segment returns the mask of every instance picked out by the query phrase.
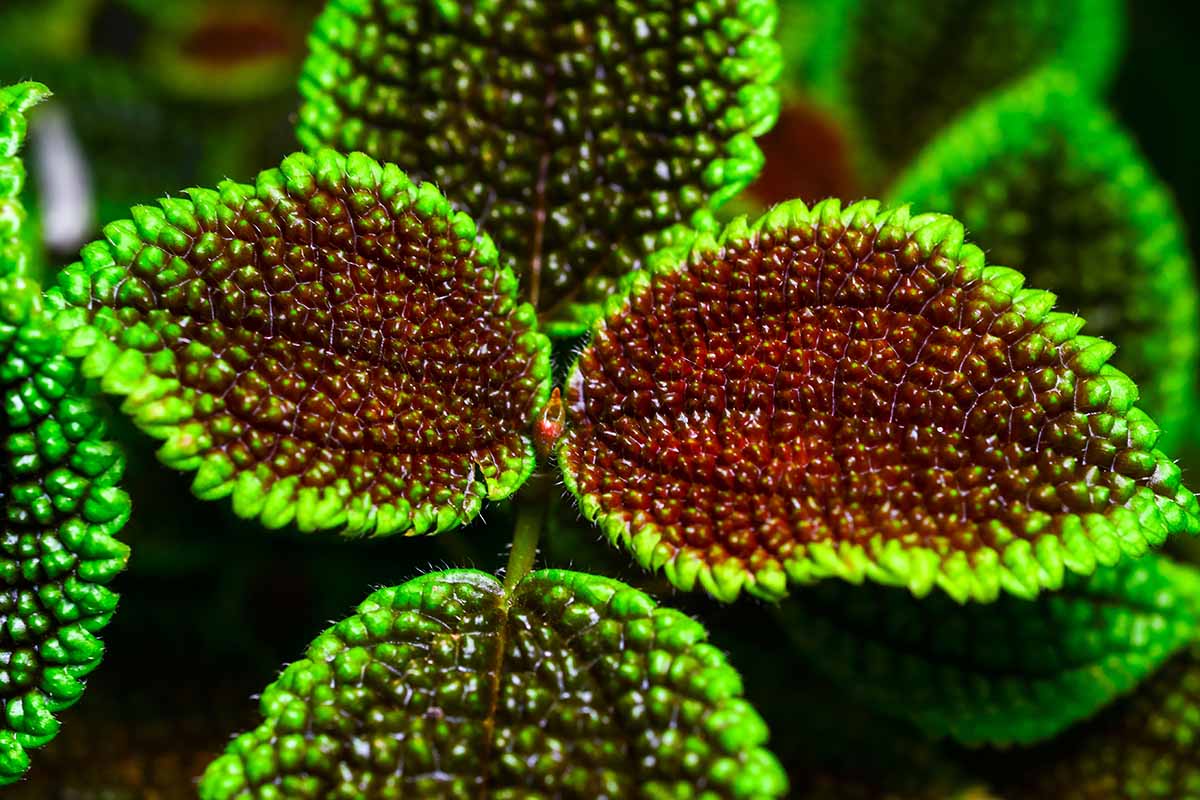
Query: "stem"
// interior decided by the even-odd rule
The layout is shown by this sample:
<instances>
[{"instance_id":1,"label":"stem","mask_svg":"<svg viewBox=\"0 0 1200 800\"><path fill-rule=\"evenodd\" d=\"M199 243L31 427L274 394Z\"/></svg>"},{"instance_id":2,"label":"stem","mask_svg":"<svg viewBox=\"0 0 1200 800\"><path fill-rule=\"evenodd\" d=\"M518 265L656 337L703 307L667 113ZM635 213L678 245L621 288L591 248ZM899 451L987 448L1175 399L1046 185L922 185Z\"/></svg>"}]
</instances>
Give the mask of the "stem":
<instances>
[{"instance_id":1,"label":"stem","mask_svg":"<svg viewBox=\"0 0 1200 800\"><path fill-rule=\"evenodd\" d=\"M505 595L510 597L518 584L530 571L536 558L538 544L549 506L549 486L552 480L549 475L539 473L533 476L526 488L517 499L518 505L513 540L505 573L503 588Z\"/></svg>"}]
</instances>

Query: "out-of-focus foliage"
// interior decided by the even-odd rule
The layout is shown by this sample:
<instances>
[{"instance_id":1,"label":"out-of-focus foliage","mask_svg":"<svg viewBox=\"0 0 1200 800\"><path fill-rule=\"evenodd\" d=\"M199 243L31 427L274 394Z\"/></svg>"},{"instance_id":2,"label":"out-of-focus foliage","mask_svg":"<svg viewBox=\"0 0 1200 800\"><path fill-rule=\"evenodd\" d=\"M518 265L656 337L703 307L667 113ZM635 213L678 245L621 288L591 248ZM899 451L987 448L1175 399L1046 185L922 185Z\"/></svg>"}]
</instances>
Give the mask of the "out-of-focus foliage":
<instances>
[{"instance_id":1,"label":"out-of-focus foliage","mask_svg":"<svg viewBox=\"0 0 1200 800\"><path fill-rule=\"evenodd\" d=\"M886 180L942 128L981 97L1043 65L1057 65L1069 70L1089 92L1103 87L1112 73L1120 50L1122 14L1119 0L949 0L917 4L875 0L814 0L810 9L816 28L810 41L811 87L823 106L844 124L849 137L857 143L860 168L874 181Z\"/></svg>"},{"instance_id":2,"label":"out-of-focus foliage","mask_svg":"<svg viewBox=\"0 0 1200 800\"><path fill-rule=\"evenodd\" d=\"M781 609L785 627L802 656L868 707L911 720L933 736L949 736L966 743L1028 743L1049 738L1075 722L1087 718L1137 686L1200 633L1200 573L1155 555L1100 570L1089 578L1070 577L1061 591L1047 593L1032 601L1006 596L992 605L960 605L941 593L919 600L899 591L831 582L800 590Z\"/></svg>"}]
</instances>

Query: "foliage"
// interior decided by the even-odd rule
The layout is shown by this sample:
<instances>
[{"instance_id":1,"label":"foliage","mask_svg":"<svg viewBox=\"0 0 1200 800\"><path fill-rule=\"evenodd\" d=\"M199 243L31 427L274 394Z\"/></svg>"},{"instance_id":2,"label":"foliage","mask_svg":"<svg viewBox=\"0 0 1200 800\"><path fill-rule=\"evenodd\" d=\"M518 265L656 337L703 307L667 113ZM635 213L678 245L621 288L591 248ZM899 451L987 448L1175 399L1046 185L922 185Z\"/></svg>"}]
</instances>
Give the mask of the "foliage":
<instances>
[{"instance_id":1,"label":"foliage","mask_svg":"<svg viewBox=\"0 0 1200 800\"><path fill-rule=\"evenodd\" d=\"M484 497L503 500L530 475L534 458L527 430L548 393L548 343L535 332L532 308L516 301L516 280L497 261L495 246L429 184L414 184L394 165L381 166L365 156L322 152L286 158L280 169L262 172L254 186L225 182L216 191L190 190L190 200L166 199L106 228L107 241L85 247L83 261L65 269L48 297L71 353L106 391L127 397L122 407L146 433L165 440L158 456L171 467L197 472L192 489L207 500L232 495L235 512L278 528L294 521L301 530L341 527L354 534L442 532L476 516Z\"/></svg>"},{"instance_id":2,"label":"foliage","mask_svg":"<svg viewBox=\"0 0 1200 800\"><path fill-rule=\"evenodd\" d=\"M716 239L702 235L651 258L649 270L633 274L627 296L613 297L568 380L568 426L559 460L584 513L648 567L661 567L680 589L699 584L719 599L734 600L741 588L772 600L784 595L787 583L831 577L904 586L920 596L936 585L958 599L993 600L1001 590L1025 596L1062 585L1064 571L1086 574L1125 555L1138 558L1170 533L1200 529L1200 509L1175 465L1155 448L1158 429L1134 404L1138 390L1128 378L1105 363L1114 350L1108 342L1080 334L1081 318L1052 311L1053 295L1023 287L1020 273L986 265L981 249L963 242L963 227L950 217L881 210L878 203L804 205L795 201L778 206L752 225L737 219Z\"/></svg>"},{"instance_id":3,"label":"foliage","mask_svg":"<svg viewBox=\"0 0 1200 800\"><path fill-rule=\"evenodd\" d=\"M758 0L614 2L591 0L539 3L499 0L482 3L424 3L411 0L333 0L316 24L300 87L306 98L297 137L306 148L324 146L363 151L437 184L489 232L553 334L578 335L623 274L639 268L664 231L676 223L711 224L711 212L747 185L761 167L762 157L752 139L773 124L778 103L773 83L780 68L778 49L771 39L776 13L773 2Z\"/></svg>"},{"instance_id":4,"label":"foliage","mask_svg":"<svg viewBox=\"0 0 1200 800\"><path fill-rule=\"evenodd\" d=\"M976 238L989 244L989 257L998 263L1019 265L1032 282L1057 293L1059 305L1074 309L1088 321L1088 332L1110 339L1118 348L1117 366L1128 371L1141 390L1141 403L1165 431L1159 445L1168 451L1184 438L1196 401L1196 376L1200 370L1196 338L1200 327L1195 280L1182 226L1168 194L1155 179L1128 137L1096 102L1078 89L1073 75L1045 69L992 98L945 129L896 180L890 195L924 208L944 209L959 216Z\"/></svg>"},{"instance_id":5,"label":"foliage","mask_svg":"<svg viewBox=\"0 0 1200 800\"><path fill-rule=\"evenodd\" d=\"M1200 797L1194 768L1198 573L1153 548L1200 527L1200 509L1172 455L1195 443L1197 293L1184 231L1168 193L1102 101L1125 30L1118 0L1029 0L900 4L863 0L546 0L330 0L312 25L307 62L298 57L304 5L275 1L15 0L0 11L0 86L14 70L51 78L97 172L102 220L171 186L210 185L134 208L56 275L22 203L54 182L37 157L32 192L17 154L40 83L0 89L0 492L6 524L0 548L0 782L18 779L97 664L117 596L106 586L128 559L122 449L131 450L139 571L173 587L161 608L139 593L132 624L171 629L206 685L245 669L246 692L294 629L309 639L312 621L436 551L488 571L447 568L377 592L322 635L261 696L261 722L230 742L199 783L205 800L406 796L938 798ZM158 791L226 744L213 738L96 752L84 779L93 795ZM388 540L321 552L286 534L237 539L262 526L375 537L467 530L423 544ZM172 708L189 681L141 629L154 656L132 673L110 667L121 709L146 674L170 684ZM297 154L278 142L298 73ZM190 630L177 608L213 600L205 631ZM511 552L499 578L490 531L512 528ZM552 537L540 558L614 576L534 567L543 530ZM790 200L817 191L860 197L861 187L887 201ZM143 456L147 436L158 439L165 471ZM678 594L668 610L634 586ZM750 217L736 215L767 196L781 202Z\"/></svg>"},{"instance_id":6,"label":"foliage","mask_svg":"<svg viewBox=\"0 0 1200 800\"><path fill-rule=\"evenodd\" d=\"M741 698L740 681L698 623L674 611L658 608L646 595L607 578L563 571L532 572L510 591L485 573L452 569L374 592L356 611L313 642L305 659L292 664L262 696L263 725L236 739L206 773L200 793L207 800L244 800L273 797L338 798L522 796L767 798L782 796L787 783L775 758L761 747L767 736L762 720Z\"/></svg>"}]
</instances>

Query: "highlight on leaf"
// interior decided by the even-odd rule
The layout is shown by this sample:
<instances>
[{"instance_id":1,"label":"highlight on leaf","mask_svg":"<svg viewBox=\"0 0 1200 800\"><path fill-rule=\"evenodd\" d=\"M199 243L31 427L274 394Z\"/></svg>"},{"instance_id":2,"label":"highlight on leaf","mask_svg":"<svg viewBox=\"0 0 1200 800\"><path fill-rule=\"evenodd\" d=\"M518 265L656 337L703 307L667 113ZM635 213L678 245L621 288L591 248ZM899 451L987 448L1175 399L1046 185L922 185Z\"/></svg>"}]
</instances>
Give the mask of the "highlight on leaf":
<instances>
[{"instance_id":1,"label":"highlight on leaf","mask_svg":"<svg viewBox=\"0 0 1200 800\"><path fill-rule=\"evenodd\" d=\"M27 128L26 112L51 94L43 84L28 82L5 87L0 85L0 277L11 275L26 275L29 256L22 231L27 215L20 198L25 183L26 171L18 152L24 144ZM9 297L0 297L0 303L9 302Z\"/></svg>"},{"instance_id":2,"label":"highlight on leaf","mask_svg":"<svg viewBox=\"0 0 1200 800\"><path fill-rule=\"evenodd\" d=\"M62 343L40 305L39 288L21 276L0 277L0 390L4 394L0 417L0 502L4 506L0 547L0 786L17 781L30 765L28 751L48 743L60 728L54 714L76 703L84 689L83 678L99 664L104 647L97 636L117 607L117 595L106 586L124 567L130 551L115 538L129 516L129 499L117 486L124 464L119 450L106 439L102 416L85 393L77 366L62 354Z\"/></svg>"},{"instance_id":3,"label":"highlight on leaf","mask_svg":"<svg viewBox=\"0 0 1200 800\"><path fill-rule=\"evenodd\" d=\"M1086 317L1090 331L1119 345L1115 363L1130 374L1141 390L1141 403L1163 428L1163 449L1180 440L1197 409L1198 337L1197 289L1183 225L1166 188L1159 183L1131 141L1109 114L1095 104L1068 74L1048 69L987 101L955 123L930 144L892 187L892 197L920 208L954 214L988 247L989 257L999 263L1019 265L1031 282L1056 292L1060 304Z\"/></svg>"},{"instance_id":4,"label":"highlight on leaf","mask_svg":"<svg viewBox=\"0 0 1200 800\"><path fill-rule=\"evenodd\" d=\"M288 156L279 168L262 172L253 186L231 182L133 209L133 219L110 224L103 240L84 248L82 262L66 268L49 296L70 352L105 391L125 397L122 407L145 432L165 440L158 455L169 466L196 473L192 490L205 500L231 496L235 512L274 528L294 523L302 530L342 527L347 534L437 533L461 525L479 513L483 499L504 499L524 483L535 463L529 428L549 393L549 341L537 331L533 308L516 300L517 280L499 261L493 242L429 184L412 182L394 165L381 165L364 155L321 152Z\"/></svg>"},{"instance_id":5,"label":"highlight on leaf","mask_svg":"<svg viewBox=\"0 0 1200 800\"><path fill-rule=\"evenodd\" d=\"M626 294L612 298L567 380L567 428L558 454L568 485L585 514L648 568L663 569L675 585L732 601L742 589L771 600L785 595L787 585L831 577L904 586L921 596L937 585L959 600L994 600L1002 590L1027 598L1062 585L1065 572L1084 574L1144 553L1172 533L1200 530L1200 508L1174 463L1155 448L1159 428L1135 405L1138 390L1127 376L1107 364L1113 345L1080 333L1084 320L1052 310L1053 294L1023 287L1023 276L1008 268L987 266L980 248L963 242L963 226L943 214L910 215L907 206L885 211L873 200L847 207L831 199L809 209L797 201L780 205L752 225L736 219L717 240L706 234L653 256L650 270L632 274Z\"/></svg>"},{"instance_id":6,"label":"highlight on leaf","mask_svg":"<svg viewBox=\"0 0 1200 800\"><path fill-rule=\"evenodd\" d=\"M1120 0L957 0L916 6L884 0L820 0L816 16L820 21L811 61L815 90L832 110L840 111L861 147L866 162L862 170L880 182L911 158L930 137L985 95L1045 64L1059 64L1073 73L1092 92L1104 86L1113 71L1121 48L1123 13Z\"/></svg>"},{"instance_id":7,"label":"highlight on leaf","mask_svg":"<svg viewBox=\"0 0 1200 800\"><path fill-rule=\"evenodd\" d=\"M552 334L581 334L621 275L640 267L666 230L679 223L709 226L713 211L747 185L761 168L762 156L752 139L771 127L779 104L773 83L781 68L778 45L771 39L776 17L775 0L647 1L576 0L555 3L392 0L333 0L319 19L310 40L312 51L301 78L302 107L297 135L303 146L359 149L435 183L491 234Z\"/></svg>"},{"instance_id":8,"label":"highlight on leaf","mask_svg":"<svg viewBox=\"0 0 1200 800\"><path fill-rule=\"evenodd\" d=\"M1003 769L997 769L997 783L1005 797L1026 800L1108 800L1117 796L1129 800L1150 800L1160 798L1192 798L1200 796L1200 761L1196 757L1196 743L1200 733L1200 644L1196 644L1173 657L1134 693L1059 739L1026 752L1005 754Z\"/></svg>"},{"instance_id":9,"label":"highlight on leaf","mask_svg":"<svg viewBox=\"0 0 1200 800\"><path fill-rule=\"evenodd\" d=\"M1190 645L1200 630L1200 573L1156 555L1099 570L1090 577L1068 576L1062 591L1045 593L1033 601L1007 596L990 605L960 604L940 592L920 600L892 587L854 587L839 581L827 581L799 590L779 608L786 628L801 657L857 699L882 712L910 720L932 737L949 736L967 745L1029 743L1051 738L1135 688L1176 652Z\"/></svg>"},{"instance_id":10,"label":"highlight on leaf","mask_svg":"<svg viewBox=\"0 0 1200 800\"><path fill-rule=\"evenodd\" d=\"M422 576L403 585L377 591L351 616L328 630L262 694L263 724L233 740L226 754L209 766L199 788L203 800L248 800L252 798L514 797L770 798L783 796L788 786L780 765L765 748L767 729L758 715L743 698L740 679L695 621L678 612L657 607L647 595L604 577L558 570L530 573L507 597L497 579L475 570L454 570Z\"/></svg>"}]
</instances>

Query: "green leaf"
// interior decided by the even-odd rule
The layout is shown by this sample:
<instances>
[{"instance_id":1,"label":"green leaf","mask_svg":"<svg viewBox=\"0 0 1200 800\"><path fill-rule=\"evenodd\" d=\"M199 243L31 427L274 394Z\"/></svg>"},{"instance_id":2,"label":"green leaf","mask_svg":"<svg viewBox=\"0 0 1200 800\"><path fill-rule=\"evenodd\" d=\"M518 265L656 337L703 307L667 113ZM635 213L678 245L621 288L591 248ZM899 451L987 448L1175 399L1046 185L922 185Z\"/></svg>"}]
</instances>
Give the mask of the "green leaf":
<instances>
[{"instance_id":1,"label":"green leaf","mask_svg":"<svg viewBox=\"0 0 1200 800\"><path fill-rule=\"evenodd\" d=\"M1060 304L1088 319L1088 331L1118 344L1117 366L1127 371L1142 390L1141 403L1165 431L1159 446L1169 450L1187 428L1197 409L1198 338L1197 289L1182 223L1169 194L1111 116L1082 93L1070 76L1051 70L1036 75L974 109L941 134L901 176L891 191L892 198L925 209L955 214L979 241L987 242L989 258L999 263L1019 265L1032 283L1057 293Z\"/></svg>"},{"instance_id":2,"label":"green leaf","mask_svg":"<svg viewBox=\"0 0 1200 800\"><path fill-rule=\"evenodd\" d=\"M1032 601L1008 596L991 605L959 604L942 593L919 600L900 590L883 587L856 587L832 580L798 591L779 610L800 655L849 693L882 712L909 719L931 736L950 736L966 744L1034 742L1054 736L1069 725L1090 716L1130 690L1196 637L1200 620L1200 573L1157 556L1150 556L1098 571L1088 578L1070 576L1061 592L1046 593Z\"/></svg>"},{"instance_id":3,"label":"green leaf","mask_svg":"<svg viewBox=\"0 0 1200 800\"><path fill-rule=\"evenodd\" d=\"M0 415L0 503L3 507L0 564L0 786L18 780L30 764L27 750L45 745L60 727L54 714L74 704L84 690L83 678L99 664L104 646L97 637L116 609L117 595L106 586L126 565L129 548L115 538L128 518L131 504L117 485L124 467L120 451L106 439L102 415L87 396L77 366L62 354L63 343L40 306L38 286L20 275L0 276L0 389L3 405Z\"/></svg>"},{"instance_id":4,"label":"green leaf","mask_svg":"<svg viewBox=\"0 0 1200 800\"><path fill-rule=\"evenodd\" d=\"M817 15L822 19L812 59L815 88L831 109L838 110L862 147L865 172L882 181L917 152L932 135L983 96L1045 64L1058 64L1071 71L1090 91L1104 86L1119 56L1123 24L1120 0L954 0L950 2L895 3L888 0L824 0Z\"/></svg>"},{"instance_id":5,"label":"green leaf","mask_svg":"<svg viewBox=\"0 0 1200 800\"><path fill-rule=\"evenodd\" d=\"M780 765L764 747L768 730L742 696L741 681L698 623L677 612L659 608L646 595L608 578L557 570L532 573L507 597L496 579L476 571L454 570L426 575L400 586L377 591L352 615L316 638L304 659L289 666L262 696L263 724L233 741L226 754L210 765L199 788L203 800L247 800L251 798L520 797L765 798L783 796L787 784Z\"/></svg>"},{"instance_id":6,"label":"green leaf","mask_svg":"<svg viewBox=\"0 0 1200 800\"><path fill-rule=\"evenodd\" d=\"M1200 760L1196 756L1200 730L1200 644L1178 653L1134 693L1085 724L1074 729L1058 739L1030 751L1002 754L994 765L1003 797L1013 800L1149 800L1164 798L1183 800L1200 797Z\"/></svg>"},{"instance_id":7,"label":"green leaf","mask_svg":"<svg viewBox=\"0 0 1200 800\"><path fill-rule=\"evenodd\" d=\"M27 126L26 113L35 105L49 96L49 91L43 84L28 82L6 87L0 86L0 276L27 274L28 255L22 235L26 214L20 199L26 177L24 165L18 154L25 140ZM0 304L9 302L8 296L0 298Z\"/></svg>"},{"instance_id":8,"label":"green leaf","mask_svg":"<svg viewBox=\"0 0 1200 800\"><path fill-rule=\"evenodd\" d=\"M144 431L165 440L158 455L169 466L196 473L192 489L203 499L230 497L237 514L277 528L293 522L302 530L342 527L348 534L436 533L471 520L485 499L507 498L526 480L535 462L529 428L549 393L549 341L537 331L532 308L516 300L516 279L499 263L495 247L465 214L455 212L432 184L414 184L396 166L327 150L290 156L251 186L225 181L215 191L201 189L132 210L133 218L108 225L105 240L85 247L82 262L67 268L48 295L71 352L106 391L126 397L122 408Z\"/></svg>"},{"instance_id":9,"label":"green leaf","mask_svg":"<svg viewBox=\"0 0 1200 800\"><path fill-rule=\"evenodd\" d=\"M829 200L810 209L793 200L752 223L735 219L718 240L704 233L651 257L652 270L631 276L626 294L613 297L567 380L567 426L558 459L584 514L649 568L663 569L674 584L689 591L697 584L724 601L743 590L772 600L785 594L787 585L831 577L908 587L917 596L939 586L958 599L993 600L1003 591L1026 597L1061 586L1066 572L1084 574L1143 553L1172 533L1200 531L1200 505L1180 481L1180 469L1155 447L1159 429L1135 404L1138 390L1127 376L1105 363L1114 348L1102 339L1078 335L1083 319L1050 311L1053 295L1023 287L1019 272L987 265L979 247L963 243L963 226L943 214L911 216L906 206L884 212L874 200L843 208Z\"/></svg>"},{"instance_id":10,"label":"green leaf","mask_svg":"<svg viewBox=\"0 0 1200 800\"><path fill-rule=\"evenodd\" d=\"M621 275L640 267L662 232L676 224L710 225L713 211L747 185L759 171L763 159L752 138L771 127L779 102L773 84L781 67L778 46L771 38L776 16L774 0L531 3L512 0L421 2L414 0L333 0L316 24L300 85L304 100L297 137L307 149L321 145L365 151L439 185L492 235L552 334L581 334Z\"/></svg>"}]
</instances>

